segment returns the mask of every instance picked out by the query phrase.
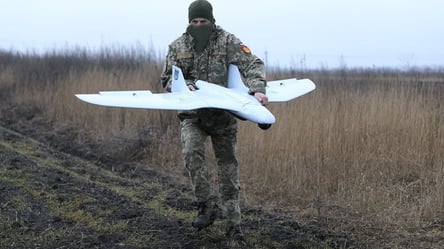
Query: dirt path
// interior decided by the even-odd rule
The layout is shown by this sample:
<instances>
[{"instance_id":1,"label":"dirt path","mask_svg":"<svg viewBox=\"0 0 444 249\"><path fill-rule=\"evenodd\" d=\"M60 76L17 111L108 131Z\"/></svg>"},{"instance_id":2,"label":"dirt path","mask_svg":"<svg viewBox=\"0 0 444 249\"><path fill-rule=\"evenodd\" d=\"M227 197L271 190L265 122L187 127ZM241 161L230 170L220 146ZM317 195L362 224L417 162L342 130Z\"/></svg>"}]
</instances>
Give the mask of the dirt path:
<instances>
[{"instance_id":1,"label":"dirt path","mask_svg":"<svg viewBox=\"0 0 444 249\"><path fill-rule=\"evenodd\" d=\"M199 232L192 228L190 223L194 213L191 207L192 201L189 190L182 178L164 175L136 164L126 164L118 169L97 164L87 160L51 149L40 142L0 126L0 248L227 248L221 222L217 221L211 228ZM244 207L244 218L243 229L251 248L349 248L351 243L345 235L328 232L316 225L302 224L288 216Z\"/></svg>"}]
</instances>

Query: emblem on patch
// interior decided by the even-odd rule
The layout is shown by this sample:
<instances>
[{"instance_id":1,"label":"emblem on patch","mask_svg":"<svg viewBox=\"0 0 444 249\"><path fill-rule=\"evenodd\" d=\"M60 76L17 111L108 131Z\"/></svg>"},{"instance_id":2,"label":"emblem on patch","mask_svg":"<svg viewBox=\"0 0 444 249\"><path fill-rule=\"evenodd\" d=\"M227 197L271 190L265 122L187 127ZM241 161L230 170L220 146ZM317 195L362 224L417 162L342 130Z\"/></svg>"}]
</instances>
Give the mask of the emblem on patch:
<instances>
[{"instance_id":1,"label":"emblem on patch","mask_svg":"<svg viewBox=\"0 0 444 249\"><path fill-rule=\"evenodd\" d=\"M249 47L242 43L239 45L241 46L241 50L246 54L251 55L251 50L248 48Z\"/></svg>"}]
</instances>

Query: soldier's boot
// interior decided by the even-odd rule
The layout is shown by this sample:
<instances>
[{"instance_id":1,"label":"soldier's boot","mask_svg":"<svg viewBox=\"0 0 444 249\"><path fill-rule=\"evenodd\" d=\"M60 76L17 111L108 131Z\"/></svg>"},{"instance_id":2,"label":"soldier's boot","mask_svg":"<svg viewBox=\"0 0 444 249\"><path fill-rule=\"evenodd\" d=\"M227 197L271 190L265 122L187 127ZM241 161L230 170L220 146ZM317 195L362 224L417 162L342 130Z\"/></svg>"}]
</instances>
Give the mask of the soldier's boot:
<instances>
[{"instance_id":1,"label":"soldier's boot","mask_svg":"<svg viewBox=\"0 0 444 249\"><path fill-rule=\"evenodd\" d=\"M192 223L192 226L196 228L201 229L205 228L209 226L213 223L216 218L217 213L215 208L214 205L209 205L208 203L204 202L200 202L198 203L197 204L198 210L198 214L197 216Z\"/></svg>"}]
</instances>

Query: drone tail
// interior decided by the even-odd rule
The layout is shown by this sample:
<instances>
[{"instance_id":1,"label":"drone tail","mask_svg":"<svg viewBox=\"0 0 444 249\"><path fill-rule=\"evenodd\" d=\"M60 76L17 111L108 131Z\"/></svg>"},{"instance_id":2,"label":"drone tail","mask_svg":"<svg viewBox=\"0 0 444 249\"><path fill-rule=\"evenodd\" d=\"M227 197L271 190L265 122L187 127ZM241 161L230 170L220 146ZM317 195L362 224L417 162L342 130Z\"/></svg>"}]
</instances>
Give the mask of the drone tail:
<instances>
[{"instance_id":1,"label":"drone tail","mask_svg":"<svg viewBox=\"0 0 444 249\"><path fill-rule=\"evenodd\" d=\"M242 78L238 68L236 65L231 64L229 65L228 74L228 78L227 87L231 89L235 90L239 92L248 92L249 90L245 85L242 80Z\"/></svg>"},{"instance_id":2,"label":"drone tail","mask_svg":"<svg viewBox=\"0 0 444 249\"><path fill-rule=\"evenodd\" d=\"M190 91L188 88L181 69L179 67L173 66L172 69L173 73L172 74L172 84L171 91L174 92L185 92Z\"/></svg>"}]
</instances>

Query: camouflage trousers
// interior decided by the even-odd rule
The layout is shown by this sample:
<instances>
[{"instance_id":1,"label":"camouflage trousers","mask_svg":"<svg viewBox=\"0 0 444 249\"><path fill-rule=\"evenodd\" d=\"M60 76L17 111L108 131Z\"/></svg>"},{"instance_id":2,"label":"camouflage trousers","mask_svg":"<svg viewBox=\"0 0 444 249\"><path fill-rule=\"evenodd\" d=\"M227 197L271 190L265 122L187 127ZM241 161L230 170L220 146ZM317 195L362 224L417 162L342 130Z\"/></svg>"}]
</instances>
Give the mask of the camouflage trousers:
<instances>
[{"instance_id":1,"label":"camouflage trousers","mask_svg":"<svg viewBox=\"0 0 444 249\"><path fill-rule=\"evenodd\" d=\"M239 203L240 182L239 177L239 168L235 153L235 149L237 140L237 120L229 113L224 114L229 116L219 115L215 122L206 122L208 117L195 117L182 119L181 124L181 138L182 142L184 163L187 170L188 170L195 197L197 202L210 202L213 195L211 189L211 184L209 180L208 167L205 157L206 140L210 136L217 166L218 186L218 204L229 226L230 225L238 225L241 221L241 213Z\"/></svg>"}]
</instances>

